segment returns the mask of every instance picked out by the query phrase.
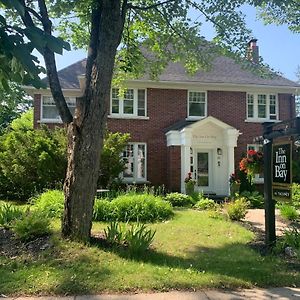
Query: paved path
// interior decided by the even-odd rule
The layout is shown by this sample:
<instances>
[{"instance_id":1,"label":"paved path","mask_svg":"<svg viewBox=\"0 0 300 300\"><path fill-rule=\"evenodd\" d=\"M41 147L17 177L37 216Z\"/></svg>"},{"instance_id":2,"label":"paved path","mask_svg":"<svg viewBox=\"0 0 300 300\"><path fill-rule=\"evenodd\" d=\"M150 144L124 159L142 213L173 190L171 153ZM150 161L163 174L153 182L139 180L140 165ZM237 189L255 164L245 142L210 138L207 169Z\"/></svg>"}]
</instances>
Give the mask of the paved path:
<instances>
[{"instance_id":1,"label":"paved path","mask_svg":"<svg viewBox=\"0 0 300 300\"><path fill-rule=\"evenodd\" d=\"M245 221L249 222L249 223L260 231L265 231L265 213L264 209L249 209L247 215L246 213ZM282 235L283 231L288 227L287 222L285 221L280 217L279 210L276 209L275 213L276 225L276 235L278 236Z\"/></svg>"},{"instance_id":2,"label":"paved path","mask_svg":"<svg viewBox=\"0 0 300 300\"><path fill-rule=\"evenodd\" d=\"M125 295L92 295L80 296L58 297L25 297L3 298L9 300L38 300L42 299L49 300L220 300L229 300L250 299L254 300L275 299L293 299L300 300L300 288L291 288L286 287L282 288L260 289L250 289L234 291L206 290L195 292L179 292L175 291L164 293Z\"/></svg>"}]
</instances>

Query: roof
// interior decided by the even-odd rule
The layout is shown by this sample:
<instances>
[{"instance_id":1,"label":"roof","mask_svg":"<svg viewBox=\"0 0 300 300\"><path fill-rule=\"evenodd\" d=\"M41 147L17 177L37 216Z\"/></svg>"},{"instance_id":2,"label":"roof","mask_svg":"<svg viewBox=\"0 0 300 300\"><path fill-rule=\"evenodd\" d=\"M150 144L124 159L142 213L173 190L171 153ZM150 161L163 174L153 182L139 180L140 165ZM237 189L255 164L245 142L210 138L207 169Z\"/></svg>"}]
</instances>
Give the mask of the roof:
<instances>
[{"instance_id":1,"label":"roof","mask_svg":"<svg viewBox=\"0 0 300 300\"><path fill-rule=\"evenodd\" d=\"M213 61L211 71L198 71L193 75L189 75L183 66L179 63L170 62L167 67L158 78L158 81L163 82L172 82L199 83L222 84L235 84L275 86L280 87L300 87L300 85L279 75L275 75L270 78L263 78L250 70L244 69L236 62L230 58L221 56L223 57L218 57ZM59 71L58 75L63 89L80 89L78 76L85 74L86 59L83 59ZM138 80L150 80L148 74ZM44 81L48 81L45 77Z\"/></svg>"}]
</instances>

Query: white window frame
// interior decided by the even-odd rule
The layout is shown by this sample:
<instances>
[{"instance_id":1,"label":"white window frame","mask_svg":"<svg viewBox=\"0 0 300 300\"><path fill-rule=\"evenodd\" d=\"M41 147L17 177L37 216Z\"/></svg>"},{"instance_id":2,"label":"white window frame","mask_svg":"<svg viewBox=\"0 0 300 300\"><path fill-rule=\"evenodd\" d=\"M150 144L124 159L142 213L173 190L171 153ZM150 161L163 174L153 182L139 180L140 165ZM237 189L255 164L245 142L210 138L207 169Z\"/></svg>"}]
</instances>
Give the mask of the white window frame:
<instances>
[{"instance_id":1,"label":"white window frame","mask_svg":"<svg viewBox=\"0 0 300 300\"><path fill-rule=\"evenodd\" d=\"M44 118L43 115L44 102L44 98L51 98L53 101L53 97L50 95L42 95L40 105L40 121L43 123L62 123L62 121L59 115L59 118ZM68 99L75 101L75 105L74 107L76 108L76 97L73 97L65 96L66 101ZM55 103L54 105L47 105L50 106L56 107Z\"/></svg>"},{"instance_id":2,"label":"white window frame","mask_svg":"<svg viewBox=\"0 0 300 300\"><path fill-rule=\"evenodd\" d=\"M124 183L142 183L147 182L147 145L146 143L138 142L131 142L127 144L129 145L133 145L133 157L134 161L133 168L133 177L131 178L127 178L123 177L123 171L120 175L121 178ZM137 174L138 156L138 147L139 145L143 145L145 150L145 163L144 161L145 166L144 173L145 173L145 177L143 178L137 178Z\"/></svg>"},{"instance_id":3,"label":"white window frame","mask_svg":"<svg viewBox=\"0 0 300 300\"><path fill-rule=\"evenodd\" d=\"M278 94L274 93L255 92L255 93L250 92L246 94L246 121L253 122L258 122L273 121L275 122L279 120L279 107ZM264 118L258 117L258 95L265 95L266 97L266 117ZM276 102L275 106L276 112L276 118L271 120L270 115L271 117L270 110L270 96L275 96L275 100ZM253 95L253 117L249 117L248 114L248 95Z\"/></svg>"},{"instance_id":4,"label":"white window frame","mask_svg":"<svg viewBox=\"0 0 300 300\"><path fill-rule=\"evenodd\" d=\"M259 144L247 144L247 154L249 150L253 150L262 152L263 150L263 145ZM264 178L259 175L261 174L255 174L253 180L254 183L257 184L263 184L264 182Z\"/></svg>"},{"instance_id":5,"label":"white window frame","mask_svg":"<svg viewBox=\"0 0 300 300\"><path fill-rule=\"evenodd\" d=\"M134 88L128 87L127 90L133 90L134 99L133 100L133 112L132 114L124 113L124 96L120 96L119 99L119 113L113 113L112 110L112 93L113 89L119 89L117 88L113 88L111 89L110 98L110 113L109 117L114 118L114 117L121 118L127 118L144 119L148 119L147 114L147 89L143 88ZM138 113L138 92L139 90L143 90L145 94L145 100L144 98L145 104L145 115L143 116L139 116Z\"/></svg>"},{"instance_id":6,"label":"white window frame","mask_svg":"<svg viewBox=\"0 0 300 300\"><path fill-rule=\"evenodd\" d=\"M199 90L188 90L187 93L187 119L197 120L202 119L206 117L207 117L207 106L208 102L207 97L207 91ZM202 93L206 94L205 95L205 103L204 116L191 116L190 113L190 107L189 105L190 101L189 97L191 92Z\"/></svg>"}]
</instances>

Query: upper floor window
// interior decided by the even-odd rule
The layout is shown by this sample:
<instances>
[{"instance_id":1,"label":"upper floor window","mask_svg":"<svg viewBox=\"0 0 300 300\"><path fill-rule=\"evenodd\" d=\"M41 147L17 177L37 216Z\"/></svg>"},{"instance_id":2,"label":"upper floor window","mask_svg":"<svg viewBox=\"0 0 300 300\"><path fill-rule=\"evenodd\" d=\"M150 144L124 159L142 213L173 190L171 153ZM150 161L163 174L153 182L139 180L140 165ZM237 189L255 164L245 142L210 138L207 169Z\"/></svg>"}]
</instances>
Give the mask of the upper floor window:
<instances>
[{"instance_id":1,"label":"upper floor window","mask_svg":"<svg viewBox=\"0 0 300 300\"><path fill-rule=\"evenodd\" d=\"M188 117L197 118L199 118L206 117L207 113L207 99L206 92L193 91L189 91L188 94Z\"/></svg>"},{"instance_id":2,"label":"upper floor window","mask_svg":"<svg viewBox=\"0 0 300 300\"><path fill-rule=\"evenodd\" d=\"M50 121L54 121L61 122L61 118L60 117L54 101L52 97L50 96L43 96L42 98L41 115L41 119L43 120ZM76 98L72 97L65 97L65 99L72 115L74 115L75 110L76 106Z\"/></svg>"},{"instance_id":3,"label":"upper floor window","mask_svg":"<svg viewBox=\"0 0 300 300\"><path fill-rule=\"evenodd\" d=\"M114 115L125 116L129 116L146 117L146 93L145 89L126 89L123 94L119 94L119 89L113 88L111 92L111 114Z\"/></svg>"},{"instance_id":4,"label":"upper floor window","mask_svg":"<svg viewBox=\"0 0 300 300\"><path fill-rule=\"evenodd\" d=\"M278 109L277 96L274 94L253 94L249 93L248 95L247 93L247 118L249 119L266 120L264 119L271 120L277 120L278 118Z\"/></svg>"},{"instance_id":5,"label":"upper floor window","mask_svg":"<svg viewBox=\"0 0 300 300\"><path fill-rule=\"evenodd\" d=\"M122 176L125 182L126 181L133 182L146 181L146 144L142 143L129 143L126 147L123 152L123 159L125 163L125 168L122 174Z\"/></svg>"}]
</instances>

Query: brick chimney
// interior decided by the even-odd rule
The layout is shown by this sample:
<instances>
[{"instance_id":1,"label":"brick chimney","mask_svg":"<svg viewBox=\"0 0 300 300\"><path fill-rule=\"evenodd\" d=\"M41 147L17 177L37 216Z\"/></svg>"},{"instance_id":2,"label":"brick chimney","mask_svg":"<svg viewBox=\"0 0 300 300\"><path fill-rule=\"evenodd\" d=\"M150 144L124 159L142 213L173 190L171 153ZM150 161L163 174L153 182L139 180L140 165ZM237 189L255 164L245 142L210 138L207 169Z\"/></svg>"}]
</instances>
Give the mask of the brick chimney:
<instances>
[{"instance_id":1,"label":"brick chimney","mask_svg":"<svg viewBox=\"0 0 300 300\"><path fill-rule=\"evenodd\" d=\"M251 39L248 43L248 47L247 58L248 60L255 64L258 64L259 62L259 47L257 45L257 39Z\"/></svg>"}]
</instances>

